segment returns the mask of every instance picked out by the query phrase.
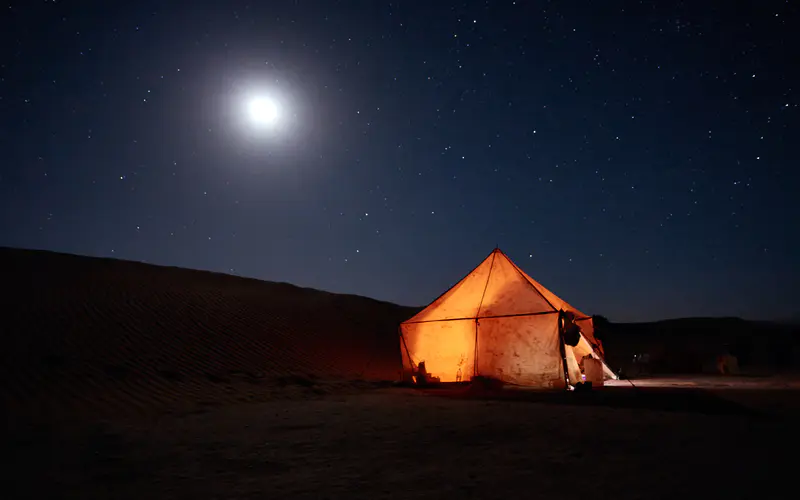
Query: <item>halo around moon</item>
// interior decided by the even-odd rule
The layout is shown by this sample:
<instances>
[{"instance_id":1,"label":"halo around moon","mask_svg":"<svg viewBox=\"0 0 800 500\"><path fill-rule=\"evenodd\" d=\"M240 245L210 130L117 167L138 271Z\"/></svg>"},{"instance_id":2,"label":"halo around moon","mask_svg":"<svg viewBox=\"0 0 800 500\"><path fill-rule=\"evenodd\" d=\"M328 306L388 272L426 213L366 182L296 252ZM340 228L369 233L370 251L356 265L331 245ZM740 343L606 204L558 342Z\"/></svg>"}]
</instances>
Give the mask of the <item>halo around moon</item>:
<instances>
[{"instance_id":1,"label":"halo around moon","mask_svg":"<svg viewBox=\"0 0 800 500\"><path fill-rule=\"evenodd\" d=\"M290 73L285 75L274 72L266 76L240 68L224 74L216 103L220 112L219 116L223 121L223 133L227 139L225 143L240 155L256 158L276 158L299 154L315 125L314 119L308 119L309 105L302 82Z\"/></svg>"}]
</instances>

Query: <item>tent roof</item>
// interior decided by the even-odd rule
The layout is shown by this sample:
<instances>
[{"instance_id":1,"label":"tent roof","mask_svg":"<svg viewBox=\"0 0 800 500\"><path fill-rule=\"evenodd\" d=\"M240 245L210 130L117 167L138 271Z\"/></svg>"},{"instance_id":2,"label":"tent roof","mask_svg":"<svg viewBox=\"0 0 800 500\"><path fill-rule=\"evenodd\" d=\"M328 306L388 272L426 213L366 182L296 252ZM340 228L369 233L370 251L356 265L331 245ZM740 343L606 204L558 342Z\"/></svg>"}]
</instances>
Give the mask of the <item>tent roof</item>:
<instances>
[{"instance_id":1,"label":"tent roof","mask_svg":"<svg viewBox=\"0 0 800 500\"><path fill-rule=\"evenodd\" d=\"M404 324L440 321L504 317L553 313L562 310L570 312L578 319L588 317L557 296L528 275L513 263L498 247L465 277Z\"/></svg>"}]
</instances>

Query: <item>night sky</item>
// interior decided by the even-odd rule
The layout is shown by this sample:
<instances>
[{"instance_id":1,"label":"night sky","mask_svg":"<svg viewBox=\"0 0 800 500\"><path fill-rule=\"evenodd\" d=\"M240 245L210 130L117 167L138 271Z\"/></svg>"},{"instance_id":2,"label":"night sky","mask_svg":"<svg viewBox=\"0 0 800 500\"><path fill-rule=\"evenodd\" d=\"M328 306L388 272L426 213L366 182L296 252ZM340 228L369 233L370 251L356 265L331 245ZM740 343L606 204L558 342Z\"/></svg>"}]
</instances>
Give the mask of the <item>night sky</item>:
<instances>
[{"instance_id":1,"label":"night sky","mask_svg":"<svg viewBox=\"0 0 800 500\"><path fill-rule=\"evenodd\" d=\"M498 245L531 276L580 309L619 322L689 316L741 316L754 319L782 319L797 316L800 269L799 137L800 9L786 1L724 2L332 1L107 2L26 0L3 5L0 24L0 246L44 249L209 270L377 298L407 305L425 305L465 275ZM271 100L278 115L273 123L255 123L247 108L255 97Z\"/></svg>"}]
</instances>

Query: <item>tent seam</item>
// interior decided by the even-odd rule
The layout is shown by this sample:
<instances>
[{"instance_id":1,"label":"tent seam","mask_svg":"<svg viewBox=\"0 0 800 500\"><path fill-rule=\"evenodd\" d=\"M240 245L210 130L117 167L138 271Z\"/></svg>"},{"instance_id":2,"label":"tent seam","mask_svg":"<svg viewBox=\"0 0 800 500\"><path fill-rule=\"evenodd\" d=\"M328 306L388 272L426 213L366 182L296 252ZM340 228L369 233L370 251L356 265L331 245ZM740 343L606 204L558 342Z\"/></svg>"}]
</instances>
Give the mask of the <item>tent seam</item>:
<instances>
[{"instance_id":1,"label":"tent seam","mask_svg":"<svg viewBox=\"0 0 800 500\"><path fill-rule=\"evenodd\" d=\"M416 321L406 321L400 324L419 324L453 321L470 321L484 319L494 319L514 317L534 316L556 314L560 311L552 310L554 311L549 311L530 313L524 313L478 317L464 317Z\"/></svg>"},{"instance_id":2,"label":"tent seam","mask_svg":"<svg viewBox=\"0 0 800 500\"><path fill-rule=\"evenodd\" d=\"M464 276L453 285L447 289L442 293L425 306L410 319L412 319L431 307L435 303L456 287L463 282L473 274L490 255L494 260L494 251L493 251L476 266L471 270Z\"/></svg>"},{"instance_id":3,"label":"tent seam","mask_svg":"<svg viewBox=\"0 0 800 500\"><path fill-rule=\"evenodd\" d=\"M473 373L476 377L478 374L478 343L479 323L479 319L482 306L491 276L497 254L497 252L501 252L498 247L492 253L492 259L484 288L475 317L475 335L473 361Z\"/></svg>"},{"instance_id":4,"label":"tent seam","mask_svg":"<svg viewBox=\"0 0 800 500\"><path fill-rule=\"evenodd\" d=\"M510 263L511 263L514 268L529 286L534 289L537 294L555 311L559 311L555 307L541 292L526 276L517 266L515 263L504 254L503 254Z\"/></svg>"},{"instance_id":5,"label":"tent seam","mask_svg":"<svg viewBox=\"0 0 800 500\"><path fill-rule=\"evenodd\" d=\"M489 280L490 281L497 252L502 252L497 248L492 254L492 260L490 264L490 268L487 276L486 281L479 304L475 319L477 320L480 316L483 300L484 302L486 290L488 289Z\"/></svg>"}]
</instances>

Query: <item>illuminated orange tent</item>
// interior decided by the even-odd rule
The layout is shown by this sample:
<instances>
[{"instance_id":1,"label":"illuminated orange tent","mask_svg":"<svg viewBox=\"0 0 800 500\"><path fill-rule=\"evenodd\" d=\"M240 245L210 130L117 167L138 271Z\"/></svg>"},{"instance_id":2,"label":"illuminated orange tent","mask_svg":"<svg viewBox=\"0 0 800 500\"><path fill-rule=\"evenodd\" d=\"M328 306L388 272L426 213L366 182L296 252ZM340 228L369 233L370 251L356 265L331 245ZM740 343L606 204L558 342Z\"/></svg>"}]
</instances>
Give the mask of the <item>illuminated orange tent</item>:
<instances>
[{"instance_id":1,"label":"illuminated orange tent","mask_svg":"<svg viewBox=\"0 0 800 500\"><path fill-rule=\"evenodd\" d=\"M474 376L492 377L510 383L528 386L564 388L582 380L581 361L586 357L598 360L604 378L617 378L604 362L602 345L595 339L592 318L582 313L544 287L520 269L500 249L495 249L486 259L464 278L425 308L400 326L401 347L405 376L415 373L420 363L424 362L427 373L443 382L468 381Z\"/></svg>"}]
</instances>

